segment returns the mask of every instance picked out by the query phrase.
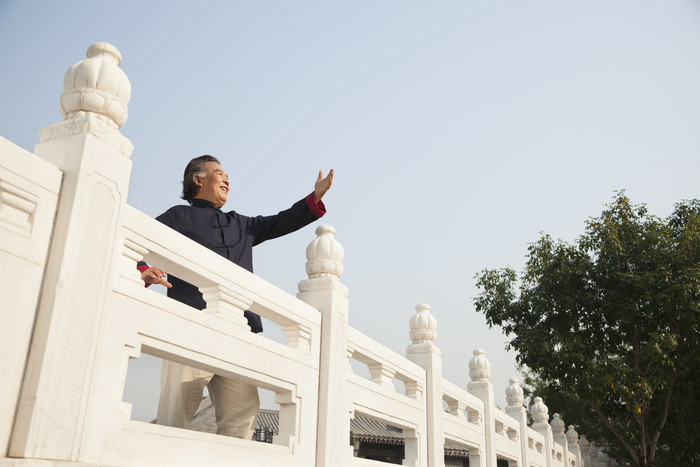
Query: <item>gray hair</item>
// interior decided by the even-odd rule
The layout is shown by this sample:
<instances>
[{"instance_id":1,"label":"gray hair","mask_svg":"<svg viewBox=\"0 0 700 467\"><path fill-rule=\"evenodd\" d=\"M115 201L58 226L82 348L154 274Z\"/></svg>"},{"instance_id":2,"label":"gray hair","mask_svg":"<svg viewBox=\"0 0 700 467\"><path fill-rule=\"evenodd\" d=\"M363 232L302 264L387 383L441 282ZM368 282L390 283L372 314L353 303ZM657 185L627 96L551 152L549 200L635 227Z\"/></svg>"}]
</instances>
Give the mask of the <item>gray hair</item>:
<instances>
[{"instance_id":1,"label":"gray hair","mask_svg":"<svg viewBox=\"0 0 700 467\"><path fill-rule=\"evenodd\" d=\"M193 159L189 162L185 169L183 177L183 192L181 198L191 204L192 204L192 199L199 193L199 187L196 182L196 177L204 177L206 173L205 164L207 162L215 162L220 164L218 159L209 155L204 155Z\"/></svg>"}]
</instances>

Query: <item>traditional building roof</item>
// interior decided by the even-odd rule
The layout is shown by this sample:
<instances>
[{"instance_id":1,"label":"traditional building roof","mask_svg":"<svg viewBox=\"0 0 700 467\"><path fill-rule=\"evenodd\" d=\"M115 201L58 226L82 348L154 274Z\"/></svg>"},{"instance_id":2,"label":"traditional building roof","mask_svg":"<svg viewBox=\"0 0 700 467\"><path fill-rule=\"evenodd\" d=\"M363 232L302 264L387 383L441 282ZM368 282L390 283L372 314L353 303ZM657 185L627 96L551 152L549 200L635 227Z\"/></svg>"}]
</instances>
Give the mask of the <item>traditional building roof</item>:
<instances>
[{"instance_id":1,"label":"traditional building roof","mask_svg":"<svg viewBox=\"0 0 700 467\"><path fill-rule=\"evenodd\" d=\"M357 414L351 421L351 425L350 430L355 439L360 441L385 444L400 445L404 445L404 437L403 430L401 429L373 419L367 418Z\"/></svg>"},{"instance_id":2,"label":"traditional building roof","mask_svg":"<svg viewBox=\"0 0 700 467\"><path fill-rule=\"evenodd\" d=\"M457 444L446 442L444 445L444 456L446 457L469 458L469 450L462 446Z\"/></svg>"},{"instance_id":3,"label":"traditional building roof","mask_svg":"<svg viewBox=\"0 0 700 467\"><path fill-rule=\"evenodd\" d=\"M351 421L350 431L355 440L362 442L391 445L405 445L405 436L402 429L371 418L357 414ZM201 403L188 428L198 431L216 433L216 423L214 409L208 396ZM279 433L279 411L267 409L260 409L253 429L264 431L270 431L274 433ZM468 449L460 445L447 442L444 447L444 454L450 457L469 458Z\"/></svg>"}]
</instances>

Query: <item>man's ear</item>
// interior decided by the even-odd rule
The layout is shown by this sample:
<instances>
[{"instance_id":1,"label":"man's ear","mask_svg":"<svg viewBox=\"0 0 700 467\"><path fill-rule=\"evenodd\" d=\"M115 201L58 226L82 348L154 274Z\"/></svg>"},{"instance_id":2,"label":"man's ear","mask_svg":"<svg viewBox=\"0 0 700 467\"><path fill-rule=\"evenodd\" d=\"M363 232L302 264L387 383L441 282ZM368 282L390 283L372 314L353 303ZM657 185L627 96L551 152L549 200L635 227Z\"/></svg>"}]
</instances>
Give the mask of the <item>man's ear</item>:
<instances>
[{"instance_id":1,"label":"man's ear","mask_svg":"<svg viewBox=\"0 0 700 467\"><path fill-rule=\"evenodd\" d=\"M199 180L202 178L196 175L194 177L195 184L200 187L203 187L203 182Z\"/></svg>"}]
</instances>

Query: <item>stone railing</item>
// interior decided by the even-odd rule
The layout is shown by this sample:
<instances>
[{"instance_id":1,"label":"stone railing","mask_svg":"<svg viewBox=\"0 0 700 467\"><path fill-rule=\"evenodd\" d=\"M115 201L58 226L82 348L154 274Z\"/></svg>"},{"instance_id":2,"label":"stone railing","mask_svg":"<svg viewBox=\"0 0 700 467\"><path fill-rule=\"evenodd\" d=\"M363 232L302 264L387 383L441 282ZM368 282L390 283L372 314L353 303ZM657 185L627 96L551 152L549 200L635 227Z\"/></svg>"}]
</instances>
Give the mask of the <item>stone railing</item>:
<instances>
[{"instance_id":1,"label":"stone railing","mask_svg":"<svg viewBox=\"0 0 700 467\"><path fill-rule=\"evenodd\" d=\"M404 357L348 326L348 289L341 283L343 251L331 226L320 226L307 250L307 279L301 280L296 298L126 205L132 145L118 130L126 119L131 85L118 67L122 56L110 44L98 43L90 47L87 59L68 69L61 104L63 121L42 130L34 155L0 138L0 275L3 323L1 332L4 394L0 408L0 458L3 465L27 465L47 460L66 465L195 465L318 466L387 465L354 456L350 435L350 420L358 414L402 429L405 466L443 466L446 443L467 453L470 466L495 466L498 459L520 466L608 466L607 458L571 427L565 434L563 420L555 413L550 425L547 406L537 397L531 408L533 426L528 426L522 391L514 378L506 389L508 404L504 412L495 406L489 363L482 350L476 350L469 364L470 384L464 389L442 378L440 350L435 346L437 323L427 304L419 304L409 323L411 341ZM274 392L280 411L280 428L271 445L131 420L131 406L122 400L129 360L143 353L194 366ZM145 288L135 267L142 259L200 287L208 306L201 312ZM250 333L242 312L252 310L283 328L286 344Z\"/></svg>"}]
</instances>

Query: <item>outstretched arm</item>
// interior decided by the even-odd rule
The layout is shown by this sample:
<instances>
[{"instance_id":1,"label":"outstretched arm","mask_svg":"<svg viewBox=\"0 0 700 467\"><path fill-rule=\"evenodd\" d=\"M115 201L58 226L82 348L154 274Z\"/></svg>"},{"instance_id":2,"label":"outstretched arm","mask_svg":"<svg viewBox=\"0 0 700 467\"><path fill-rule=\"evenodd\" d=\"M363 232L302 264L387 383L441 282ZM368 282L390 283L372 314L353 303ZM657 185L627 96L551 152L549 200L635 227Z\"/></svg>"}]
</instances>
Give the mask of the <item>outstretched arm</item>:
<instances>
[{"instance_id":1,"label":"outstretched arm","mask_svg":"<svg viewBox=\"0 0 700 467\"><path fill-rule=\"evenodd\" d=\"M334 172L331 168L327 177L323 178L323 172L319 171L314 187L314 191L304 198L293 205L288 209L271 216L260 216L249 218L247 222L252 226L254 239L253 246L257 245L265 241L291 233L315 221L326 213L325 205L321 199L330 188L333 180Z\"/></svg>"},{"instance_id":2,"label":"outstretched arm","mask_svg":"<svg viewBox=\"0 0 700 467\"><path fill-rule=\"evenodd\" d=\"M329 172L327 177L323 178L323 171L319 171L318 177L314 187L314 196L316 201L320 201L326 193L330 188L333 180L334 171L332 168Z\"/></svg>"}]
</instances>

